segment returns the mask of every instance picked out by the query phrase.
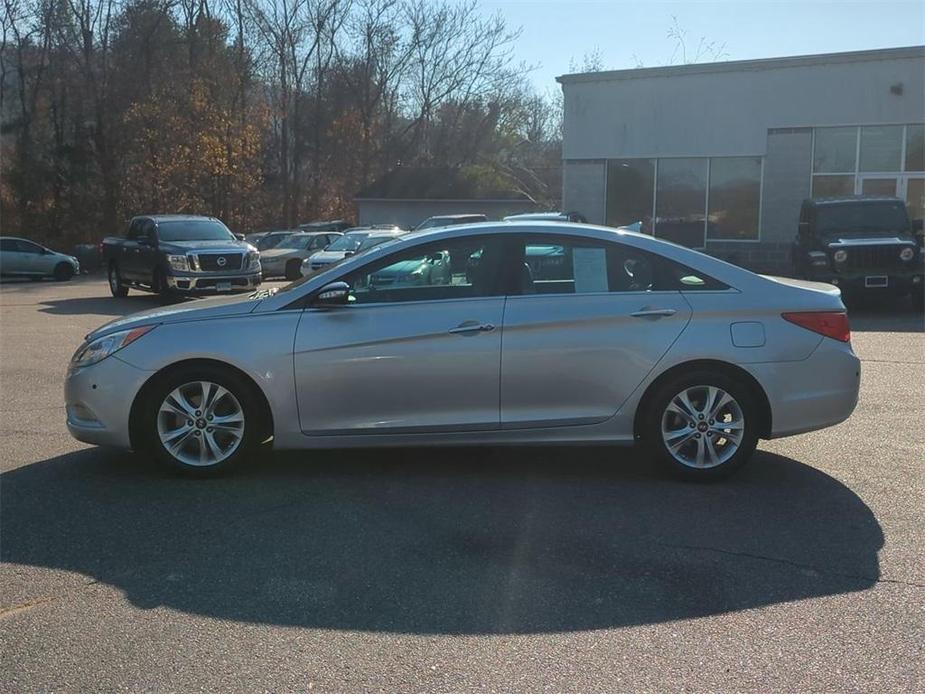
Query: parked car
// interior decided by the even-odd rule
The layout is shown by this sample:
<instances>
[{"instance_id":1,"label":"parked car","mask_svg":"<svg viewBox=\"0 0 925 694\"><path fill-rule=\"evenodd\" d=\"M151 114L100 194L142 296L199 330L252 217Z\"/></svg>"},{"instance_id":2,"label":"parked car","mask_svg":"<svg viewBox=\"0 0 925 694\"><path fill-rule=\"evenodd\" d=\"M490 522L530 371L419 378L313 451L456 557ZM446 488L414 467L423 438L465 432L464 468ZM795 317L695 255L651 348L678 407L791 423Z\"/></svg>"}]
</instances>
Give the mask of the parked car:
<instances>
[{"instance_id":1,"label":"parked car","mask_svg":"<svg viewBox=\"0 0 925 694\"><path fill-rule=\"evenodd\" d=\"M342 233L353 226L351 223L344 220L333 220L329 221L320 221L309 223L304 223L299 225L299 230L309 232L331 232Z\"/></svg>"},{"instance_id":2,"label":"parked car","mask_svg":"<svg viewBox=\"0 0 925 694\"><path fill-rule=\"evenodd\" d=\"M487 221L486 215L482 214L460 214L456 215L449 215L433 216L426 219L413 229L417 231L434 228L463 224L477 223Z\"/></svg>"},{"instance_id":3,"label":"parked car","mask_svg":"<svg viewBox=\"0 0 925 694\"><path fill-rule=\"evenodd\" d=\"M897 198L865 196L805 200L801 209L798 234L792 245L792 259L797 276L839 285L846 293L891 293L899 295L912 294L921 306L924 292L925 256L922 246L921 221L917 223L917 230L909 219L905 203Z\"/></svg>"},{"instance_id":4,"label":"parked car","mask_svg":"<svg viewBox=\"0 0 925 694\"><path fill-rule=\"evenodd\" d=\"M306 276L337 263L346 258L390 240L407 232L394 225L355 227L347 230L343 235L322 251L313 254L303 262L301 269L301 275Z\"/></svg>"},{"instance_id":5,"label":"parked car","mask_svg":"<svg viewBox=\"0 0 925 694\"><path fill-rule=\"evenodd\" d=\"M103 240L103 254L112 295L118 297L126 296L130 288L153 292L168 300L173 297L251 291L261 283L261 267L259 253L254 246L238 238L219 220L213 217L182 215L135 216L131 221L126 237L109 237Z\"/></svg>"},{"instance_id":6,"label":"parked car","mask_svg":"<svg viewBox=\"0 0 925 694\"><path fill-rule=\"evenodd\" d=\"M547 222L529 226L500 223L415 232L278 290L123 317L94 330L73 355L65 384L67 427L79 441L152 452L161 462L191 473L209 473L229 468L268 440L275 449L408 446L580 443L639 445L684 477L703 480L727 475L748 462L759 438L775 438L831 426L849 417L858 399L860 360L852 353L847 316L836 286L761 276L692 250L641 234L593 226ZM481 262L471 279L454 272L450 280L378 287L374 278L417 266L440 253L470 257L478 252ZM566 248L571 270L548 287L524 270L532 249Z\"/></svg>"},{"instance_id":7,"label":"parked car","mask_svg":"<svg viewBox=\"0 0 925 694\"><path fill-rule=\"evenodd\" d=\"M375 288L450 284L452 276L450 266L450 255L448 251L441 250L424 257L411 258L405 261L395 263L371 273L368 278L368 287Z\"/></svg>"},{"instance_id":8,"label":"parked car","mask_svg":"<svg viewBox=\"0 0 925 694\"><path fill-rule=\"evenodd\" d=\"M278 231L260 232L246 235L245 240L255 246L258 251L263 252L274 248L297 232L292 230L276 230Z\"/></svg>"},{"instance_id":9,"label":"parked car","mask_svg":"<svg viewBox=\"0 0 925 694\"><path fill-rule=\"evenodd\" d=\"M68 281L81 270L77 258L54 251L29 240L15 237L0 237L0 276L27 278L36 280L51 277L58 281Z\"/></svg>"},{"instance_id":10,"label":"parked car","mask_svg":"<svg viewBox=\"0 0 925 694\"><path fill-rule=\"evenodd\" d=\"M527 213L505 216L502 221L512 222L517 221L535 221L560 222L587 223L586 217L577 212L554 212Z\"/></svg>"},{"instance_id":11,"label":"parked car","mask_svg":"<svg viewBox=\"0 0 925 694\"><path fill-rule=\"evenodd\" d=\"M324 249L339 238L341 234L333 232L319 232L307 233L299 232L289 236L277 246L261 253L261 261L264 278L275 277L284 277L290 280L299 278L303 261L312 254Z\"/></svg>"}]
</instances>

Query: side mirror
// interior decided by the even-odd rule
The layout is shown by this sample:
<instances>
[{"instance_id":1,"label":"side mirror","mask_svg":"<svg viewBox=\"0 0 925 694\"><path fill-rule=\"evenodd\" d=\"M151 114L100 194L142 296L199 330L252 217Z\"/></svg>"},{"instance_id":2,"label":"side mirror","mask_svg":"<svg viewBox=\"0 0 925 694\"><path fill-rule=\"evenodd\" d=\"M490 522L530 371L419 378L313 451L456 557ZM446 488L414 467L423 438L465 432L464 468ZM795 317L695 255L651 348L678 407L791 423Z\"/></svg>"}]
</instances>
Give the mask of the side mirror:
<instances>
[{"instance_id":1,"label":"side mirror","mask_svg":"<svg viewBox=\"0 0 925 694\"><path fill-rule=\"evenodd\" d=\"M913 232L920 233L923 231L923 219L912 219L911 225Z\"/></svg>"},{"instance_id":2,"label":"side mirror","mask_svg":"<svg viewBox=\"0 0 925 694\"><path fill-rule=\"evenodd\" d=\"M350 286L346 282L338 281L325 285L313 299L311 303L311 307L324 308L333 308L347 305L349 301Z\"/></svg>"},{"instance_id":3,"label":"side mirror","mask_svg":"<svg viewBox=\"0 0 925 694\"><path fill-rule=\"evenodd\" d=\"M149 237L139 237L137 240L138 245L143 246L154 247L155 243L153 239Z\"/></svg>"},{"instance_id":4,"label":"side mirror","mask_svg":"<svg viewBox=\"0 0 925 694\"><path fill-rule=\"evenodd\" d=\"M237 240L241 241L245 241L245 234L235 233L234 235Z\"/></svg>"},{"instance_id":5,"label":"side mirror","mask_svg":"<svg viewBox=\"0 0 925 694\"><path fill-rule=\"evenodd\" d=\"M799 222L798 227L798 234L800 238L807 238L810 234L810 227L809 223L804 221L805 222Z\"/></svg>"}]
</instances>

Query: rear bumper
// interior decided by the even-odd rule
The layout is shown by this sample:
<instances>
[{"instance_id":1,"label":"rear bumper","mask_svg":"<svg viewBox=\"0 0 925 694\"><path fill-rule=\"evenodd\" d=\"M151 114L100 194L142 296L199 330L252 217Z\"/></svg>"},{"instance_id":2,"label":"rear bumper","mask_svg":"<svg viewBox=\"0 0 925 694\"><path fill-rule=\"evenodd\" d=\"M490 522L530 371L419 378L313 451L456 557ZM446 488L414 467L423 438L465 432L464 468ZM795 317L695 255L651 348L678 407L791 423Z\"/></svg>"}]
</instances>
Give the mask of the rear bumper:
<instances>
[{"instance_id":1,"label":"rear bumper","mask_svg":"<svg viewBox=\"0 0 925 694\"><path fill-rule=\"evenodd\" d=\"M233 275L171 275L166 278L169 289L179 294L188 295L223 294L252 291L262 282L261 272L243 275L239 274ZM220 283L230 283L230 289L219 289Z\"/></svg>"},{"instance_id":2,"label":"rear bumper","mask_svg":"<svg viewBox=\"0 0 925 694\"><path fill-rule=\"evenodd\" d=\"M764 387L771 407L771 439L816 430L835 425L849 418L857 405L860 381L860 361L852 351L850 345L828 338L823 338L815 351L804 361L752 364L747 367Z\"/></svg>"}]
</instances>

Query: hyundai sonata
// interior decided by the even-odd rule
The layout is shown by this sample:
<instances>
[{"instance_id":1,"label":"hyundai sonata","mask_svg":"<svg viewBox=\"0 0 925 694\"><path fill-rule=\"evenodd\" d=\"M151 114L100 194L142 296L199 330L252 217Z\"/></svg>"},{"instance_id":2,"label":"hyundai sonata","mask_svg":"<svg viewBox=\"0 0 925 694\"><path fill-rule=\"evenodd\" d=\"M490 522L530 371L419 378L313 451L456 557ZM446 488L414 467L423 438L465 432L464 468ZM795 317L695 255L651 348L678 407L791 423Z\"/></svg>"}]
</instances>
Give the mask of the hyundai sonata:
<instances>
[{"instance_id":1,"label":"hyundai sonata","mask_svg":"<svg viewBox=\"0 0 925 694\"><path fill-rule=\"evenodd\" d=\"M564 223L514 222L449 227L405 235L282 288L143 312L113 321L90 334L71 359L65 391L68 430L81 441L151 452L166 464L197 473L223 470L258 450L422 445L575 444L641 445L680 474L695 480L723 476L743 466L761 438L775 438L835 425L850 416L858 397L859 361L852 352L847 317L837 289L829 285L761 276L692 250L629 231ZM426 268L440 258L440 273L407 273L404 268Z\"/></svg>"}]
</instances>

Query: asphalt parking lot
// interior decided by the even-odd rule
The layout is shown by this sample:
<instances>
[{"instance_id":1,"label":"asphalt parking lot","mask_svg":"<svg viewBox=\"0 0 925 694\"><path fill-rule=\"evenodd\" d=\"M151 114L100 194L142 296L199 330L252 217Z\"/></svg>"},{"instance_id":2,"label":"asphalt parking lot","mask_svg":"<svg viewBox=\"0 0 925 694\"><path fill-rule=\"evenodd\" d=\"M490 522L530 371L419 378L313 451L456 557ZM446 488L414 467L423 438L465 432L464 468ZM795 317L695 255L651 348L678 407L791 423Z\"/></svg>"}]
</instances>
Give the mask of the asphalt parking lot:
<instances>
[{"instance_id":1,"label":"asphalt parking lot","mask_svg":"<svg viewBox=\"0 0 925 694\"><path fill-rule=\"evenodd\" d=\"M403 450L270 455L221 480L188 480L162 471L145 459L72 441L63 425L62 382L67 361L86 332L112 317L155 305L149 296L111 299L102 279L69 282L0 285L0 460L0 540L2 589L0 690L11 691L208 690L420 691L821 690L923 691L925 682L925 331L921 314L875 306L852 316L855 349L864 361L860 404L850 421L829 430L762 444L755 459L740 475L721 485L677 483L632 454L601 448Z\"/></svg>"}]
</instances>

